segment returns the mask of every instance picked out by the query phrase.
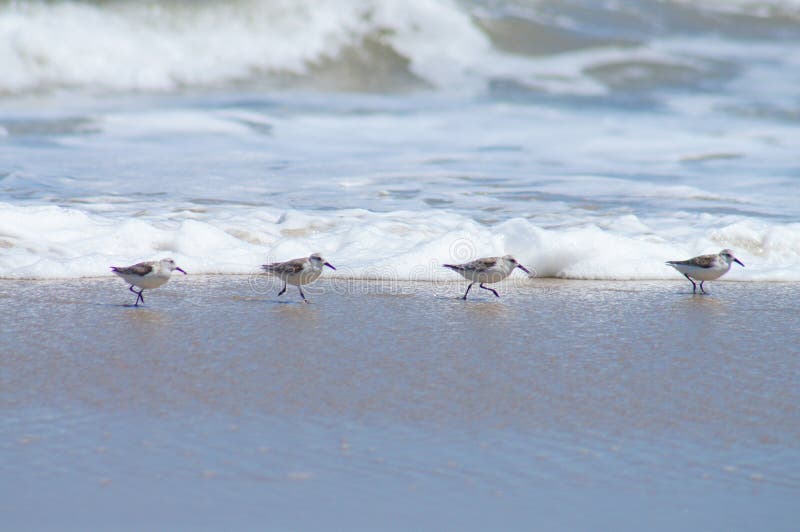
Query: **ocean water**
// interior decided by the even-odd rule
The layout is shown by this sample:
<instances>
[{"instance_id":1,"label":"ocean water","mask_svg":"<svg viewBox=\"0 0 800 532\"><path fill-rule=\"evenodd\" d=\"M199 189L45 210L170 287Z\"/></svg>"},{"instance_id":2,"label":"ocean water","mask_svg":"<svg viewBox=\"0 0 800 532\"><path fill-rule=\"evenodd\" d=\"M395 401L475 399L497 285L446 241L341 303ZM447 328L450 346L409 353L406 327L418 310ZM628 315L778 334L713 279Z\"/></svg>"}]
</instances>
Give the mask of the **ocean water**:
<instances>
[{"instance_id":1,"label":"ocean water","mask_svg":"<svg viewBox=\"0 0 800 532\"><path fill-rule=\"evenodd\" d=\"M228 2L59 2L0 2L0 278L76 278L108 275L108 266L170 256L191 273L251 273L262 263L321 252L339 269L331 275L358 279L441 280L454 276L438 264L510 252L541 277L611 280L674 279L677 274L663 262L732 247L747 266L727 275L726 280L796 281L800 273L800 3L786 0L682 1L343 0L339 1L240 0Z\"/></svg>"}]
</instances>

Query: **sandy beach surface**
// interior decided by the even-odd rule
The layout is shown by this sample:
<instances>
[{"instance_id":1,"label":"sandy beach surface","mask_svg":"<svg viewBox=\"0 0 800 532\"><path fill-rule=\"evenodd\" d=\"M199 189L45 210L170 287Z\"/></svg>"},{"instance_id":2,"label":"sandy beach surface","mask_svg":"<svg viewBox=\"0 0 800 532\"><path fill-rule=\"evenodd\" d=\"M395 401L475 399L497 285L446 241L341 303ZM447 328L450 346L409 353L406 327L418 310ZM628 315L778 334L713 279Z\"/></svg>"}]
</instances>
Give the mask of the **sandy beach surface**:
<instances>
[{"instance_id":1,"label":"sandy beach surface","mask_svg":"<svg viewBox=\"0 0 800 532\"><path fill-rule=\"evenodd\" d=\"M0 530L688 530L796 530L800 495L800 288L794 283L709 282L710 296L692 295L688 282L594 282L546 280L497 285L501 299L478 289L469 301L458 300L466 284L396 283L321 280L306 291L313 303L302 305L294 288L280 298L258 277L189 275L145 294L145 307L129 307L135 298L119 280L110 278L61 281L0 281L0 308L3 324L0 340Z\"/></svg>"}]
</instances>

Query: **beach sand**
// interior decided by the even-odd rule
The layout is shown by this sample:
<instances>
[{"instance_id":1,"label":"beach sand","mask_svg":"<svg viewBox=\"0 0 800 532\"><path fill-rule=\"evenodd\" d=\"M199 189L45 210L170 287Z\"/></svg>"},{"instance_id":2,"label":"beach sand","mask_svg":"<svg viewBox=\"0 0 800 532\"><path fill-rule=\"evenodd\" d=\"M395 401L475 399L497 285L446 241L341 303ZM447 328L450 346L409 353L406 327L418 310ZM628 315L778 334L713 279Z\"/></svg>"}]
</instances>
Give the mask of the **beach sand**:
<instances>
[{"instance_id":1,"label":"beach sand","mask_svg":"<svg viewBox=\"0 0 800 532\"><path fill-rule=\"evenodd\" d=\"M467 284L391 283L323 279L305 291L313 303L305 306L292 286L280 299L260 276L178 276L162 289L145 292L146 306L131 308L135 296L116 278L57 281L0 281L0 303L3 325L0 341L0 513L5 530L356 530L360 529L541 530L699 530L796 530L800 492L800 288L797 284L708 282L709 296L693 295L688 282L607 282L540 280L495 285L502 298L475 289L466 303L459 299Z\"/></svg>"}]
</instances>

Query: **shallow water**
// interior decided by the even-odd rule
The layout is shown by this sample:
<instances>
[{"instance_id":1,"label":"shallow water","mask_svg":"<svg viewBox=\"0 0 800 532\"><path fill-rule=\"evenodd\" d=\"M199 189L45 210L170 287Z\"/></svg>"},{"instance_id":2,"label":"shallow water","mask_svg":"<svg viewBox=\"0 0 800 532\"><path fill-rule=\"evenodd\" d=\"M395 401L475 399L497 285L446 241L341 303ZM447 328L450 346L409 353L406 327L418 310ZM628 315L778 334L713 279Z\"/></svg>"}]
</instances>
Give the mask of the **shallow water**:
<instances>
[{"instance_id":1,"label":"shallow water","mask_svg":"<svg viewBox=\"0 0 800 532\"><path fill-rule=\"evenodd\" d=\"M800 487L797 287L781 283L709 283L710 296L691 295L687 282L589 282L542 280L498 284L501 299L482 293L461 302L464 284L320 282L308 290L311 305L300 304L295 290L280 298L243 276L189 277L150 292L145 308L128 307L135 297L116 279L0 283L0 300L5 311L0 386L3 506L6 526L43 529L262 528L587 529L596 528L673 530L679 528L793 530Z\"/></svg>"}]
</instances>

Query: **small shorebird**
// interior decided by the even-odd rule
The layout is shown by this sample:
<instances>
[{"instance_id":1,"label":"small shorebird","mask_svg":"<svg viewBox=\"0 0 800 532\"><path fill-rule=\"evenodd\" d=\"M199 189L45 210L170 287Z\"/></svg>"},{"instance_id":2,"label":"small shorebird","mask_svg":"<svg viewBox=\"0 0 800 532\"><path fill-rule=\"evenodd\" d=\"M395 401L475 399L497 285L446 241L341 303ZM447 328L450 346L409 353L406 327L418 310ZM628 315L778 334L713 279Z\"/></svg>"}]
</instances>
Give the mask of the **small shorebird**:
<instances>
[{"instance_id":1,"label":"small shorebird","mask_svg":"<svg viewBox=\"0 0 800 532\"><path fill-rule=\"evenodd\" d=\"M128 289L138 295L134 306L138 306L140 300L144 305L144 299L142 293L144 289L151 289L160 287L170 279L172 271L177 270L184 274L188 273L176 265L173 259L168 258L158 261L151 261L138 263L131 266L123 267L111 267L113 273L119 276L132 286ZM134 290L134 286L139 287L139 291Z\"/></svg>"},{"instance_id":2,"label":"small shorebird","mask_svg":"<svg viewBox=\"0 0 800 532\"><path fill-rule=\"evenodd\" d=\"M701 293L705 294L703 286L703 282L714 280L727 273L730 269L733 262L737 263L744 267L744 265L739 259L735 257L730 249L724 249L718 254L701 255L684 261L670 261L665 264L671 266L684 275L693 284L693 293L696 293L697 286L695 280L700 281L700 287Z\"/></svg>"},{"instance_id":3,"label":"small shorebird","mask_svg":"<svg viewBox=\"0 0 800 532\"><path fill-rule=\"evenodd\" d=\"M279 296L286 292L287 284L291 284L297 286L304 302L308 303L300 285L309 284L321 276L324 265L336 271L336 268L324 259L317 252L306 258L299 258L287 261L262 265L262 269L266 272L275 275L284 281L284 286L277 295Z\"/></svg>"},{"instance_id":4,"label":"small shorebird","mask_svg":"<svg viewBox=\"0 0 800 532\"><path fill-rule=\"evenodd\" d=\"M457 272L471 282L466 291L462 299L466 300L469 292L473 284L479 283L480 288L490 291L497 297L501 297L494 289L484 286L484 283L495 283L504 279L510 275L515 268L519 268L530 275L530 271L522 265L518 263L516 259L510 255L506 255L502 257L496 257L480 258L467 263L454 265L448 264L444 264L443 266Z\"/></svg>"}]
</instances>

